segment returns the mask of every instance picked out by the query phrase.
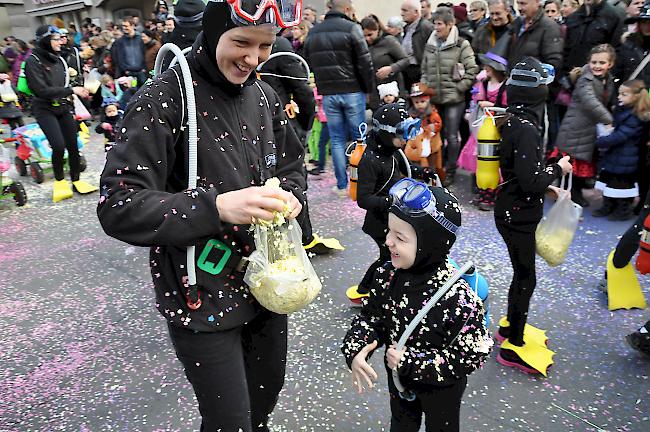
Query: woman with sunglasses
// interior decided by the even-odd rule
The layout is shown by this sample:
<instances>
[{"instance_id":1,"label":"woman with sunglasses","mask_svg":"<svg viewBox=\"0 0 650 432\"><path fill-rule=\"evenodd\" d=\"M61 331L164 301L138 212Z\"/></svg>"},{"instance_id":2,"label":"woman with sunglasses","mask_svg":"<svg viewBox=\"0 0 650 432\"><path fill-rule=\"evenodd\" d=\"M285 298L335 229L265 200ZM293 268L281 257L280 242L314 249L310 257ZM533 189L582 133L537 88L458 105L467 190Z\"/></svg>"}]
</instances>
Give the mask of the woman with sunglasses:
<instances>
[{"instance_id":1,"label":"woman with sunglasses","mask_svg":"<svg viewBox=\"0 0 650 432\"><path fill-rule=\"evenodd\" d=\"M289 124L279 98L270 86L256 78L255 68L269 57L279 27L292 27L300 21L301 0L295 8L285 9L286 3L272 0L209 1L203 14L202 31L186 57L194 86L198 133L197 158L197 187L188 191L188 99L182 82L185 76L179 65L165 71L140 89L129 102L101 179L101 196L97 214L107 234L132 244L151 247L151 264L157 307L166 320L176 354L195 393L202 418L202 431L269 431L267 423L284 382L287 346L287 316L270 312L258 304L243 280L246 260L256 246L249 228L254 219L270 220L286 206L292 219L301 212L306 182L303 147ZM187 246L195 246L196 284L188 285ZM272 176L281 180L281 187L262 186Z\"/></svg>"},{"instance_id":2,"label":"woman with sunglasses","mask_svg":"<svg viewBox=\"0 0 650 432\"><path fill-rule=\"evenodd\" d=\"M53 203L73 197L73 189L82 195L96 191L97 187L80 180L80 160L77 142L77 132L78 126L73 116L74 109L72 99L73 94L86 99L89 95L88 91L82 87L69 87L68 64L61 56L61 42L59 30L55 26L39 26L36 32L36 46L25 64L25 74L29 88L34 95L32 108L32 112L41 129L47 138L52 150L52 163L55 179L52 195ZM64 179L64 154L67 149L68 154L69 172L73 187Z\"/></svg>"}]
</instances>

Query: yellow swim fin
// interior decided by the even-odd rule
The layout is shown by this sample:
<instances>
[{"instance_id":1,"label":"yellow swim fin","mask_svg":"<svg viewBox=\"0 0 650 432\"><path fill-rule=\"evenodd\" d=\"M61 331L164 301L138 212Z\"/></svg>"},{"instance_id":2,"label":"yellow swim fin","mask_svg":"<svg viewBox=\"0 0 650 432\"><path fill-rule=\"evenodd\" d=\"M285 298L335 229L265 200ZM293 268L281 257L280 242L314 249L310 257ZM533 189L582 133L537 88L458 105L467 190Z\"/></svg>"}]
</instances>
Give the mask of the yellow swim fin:
<instances>
[{"instance_id":1,"label":"yellow swim fin","mask_svg":"<svg viewBox=\"0 0 650 432\"><path fill-rule=\"evenodd\" d=\"M92 185L86 182L79 180L77 181L72 182L74 188L78 193L83 194L88 194L94 192L98 190L98 187Z\"/></svg>"},{"instance_id":2,"label":"yellow swim fin","mask_svg":"<svg viewBox=\"0 0 650 432\"><path fill-rule=\"evenodd\" d=\"M607 261L607 282L608 304L609 310L626 309L630 309L634 308L645 309L647 305L633 266L630 262L624 267L620 269L616 268L613 263L614 250L609 255Z\"/></svg>"},{"instance_id":3,"label":"yellow swim fin","mask_svg":"<svg viewBox=\"0 0 650 432\"><path fill-rule=\"evenodd\" d=\"M345 249L336 238L321 238L316 234L314 234L312 242L304 246L304 249L308 252L312 252L316 254L326 254L334 250L339 250L341 251Z\"/></svg>"},{"instance_id":4,"label":"yellow swim fin","mask_svg":"<svg viewBox=\"0 0 650 432\"><path fill-rule=\"evenodd\" d=\"M69 199L73 196L73 192L68 181L64 180L59 181L55 180L53 185L52 198L53 202L55 203L65 199Z\"/></svg>"},{"instance_id":5,"label":"yellow swim fin","mask_svg":"<svg viewBox=\"0 0 650 432\"><path fill-rule=\"evenodd\" d=\"M546 346L548 339L546 335L546 330L543 330L529 324L526 324L524 330L524 342L527 343L531 342L541 346ZM499 327L506 328L510 326L506 316L503 316L499 322Z\"/></svg>"},{"instance_id":6,"label":"yellow swim fin","mask_svg":"<svg viewBox=\"0 0 650 432\"><path fill-rule=\"evenodd\" d=\"M498 359L499 363L512 367L516 367L528 373L533 373L536 371L547 377L547 370L553 363L553 357L555 353L544 346L534 343L526 343L521 347L511 344L507 339L502 343L501 348L513 351L525 362L535 370L533 371L518 364L511 363L502 359Z\"/></svg>"},{"instance_id":7,"label":"yellow swim fin","mask_svg":"<svg viewBox=\"0 0 650 432\"><path fill-rule=\"evenodd\" d=\"M358 290L358 285L353 285L355 286L352 286L346 290L346 295L349 299L349 300L357 305L361 305L361 300L363 297L367 297L370 295L367 293L359 293Z\"/></svg>"}]
</instances>

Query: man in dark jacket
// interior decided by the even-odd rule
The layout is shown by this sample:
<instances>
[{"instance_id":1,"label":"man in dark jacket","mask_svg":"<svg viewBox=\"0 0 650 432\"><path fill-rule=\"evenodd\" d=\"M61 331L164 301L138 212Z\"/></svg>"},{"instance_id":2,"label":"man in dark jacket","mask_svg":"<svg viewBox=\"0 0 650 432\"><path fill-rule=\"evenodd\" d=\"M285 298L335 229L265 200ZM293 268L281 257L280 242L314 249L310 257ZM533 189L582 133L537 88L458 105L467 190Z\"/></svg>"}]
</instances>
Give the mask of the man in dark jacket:
<instances>
[{"instance_id":1,"label":"man in dark jacket","mask_svg":"<svg viewBox=\"0 0 650 432\"><path fill-rule=\"evenodd\" d=\"M476 55L481 54L486 54L495 44L498 39L510 30L513 19L507 0L489 0L488 4L489 14L489 21L476 29L472 43L472 47Z\"/></svg>"},{"instance_id":2,"label":"man in dark jacket","mask_svg":"<svg viewBox=\"0 0 650 432\"><path fill-rule=\"evenodd\" d=\"M566 36L564 50L564 62L562 75L566 75L575 67L581 67L588 62L589 52L595 46L606 43L610 44L616 48L621 44L621 38L625 29L624 22L625 12L619 8L611 5L604 0L585 0L584 4L575 12L566 18Z\"/></svg>"},{"instance_id":3,"label":"man in dark jacket","mask_svg":"<svg viewBox=\"0 0 650 432\"><path fill-rule=\"evenodd\" d=\"M637 31L627 35L623 44L618 47L615 65L612 70L613 75L622 82L628 80L639 66L647 55L650 55L650 2L646 2L638 16L627 18L624 23L637 23ZM650 85L650 61L641 69L635 78L642 79L646 84Z\"/></svg>"},{"instance_id":4,"label":"man in dark jacket","mask_svg":"<svg viewBox=\"0 0 650 432\"><path fill-rule=\"evenodd\" d=\"M375 76L370 53L360 27L352 18L354 12L351 0L331 0L331 11L327 13L323 22L313 27L304 45L304 54L313 69L318 92L323 96L323 104L328 120L328 128L330 132L332 156L337 181L336 190L340 196L345 196L348 182L346 168L347 162L345 154L347 138L354 139L359 137L358 125L365 121L365 106L367 95L375 90Z\"/></svg>"},{"instance_id":5,"label":"man in dark jacket","mask_svg":"<svg viewBox=\"0 0 650 432\"><path fill-rule=\"evenodd\" d=\"M176 353L196 394L204 431L268 431L267 422L284 382L287 345L287 316L268 311L258 303L243 280L242 257L250 255L255 246L250 229L253 219L272 220L274 211L282 211L285 202L293 218L299 214L306 184L303 166L303 149L287 121L276 93L267 84L256 79L255 67L269 56L276 32L267 14L265 24L243 27L232 19L233 10L227 2L208 2L203 20L203 31L187 56L196 99L198 137L197 160L197 186L188 189L188 135L185 88L178 88L184 74L178 66L166 71L139 91L130 103L116 138L116 145L107 154L98 213L103 228L110 235L131 244L150 247L150 261L158 310L165 318ZM191 286L186 249L195 244L196 253L189 265L195 268L196 283ZM272 176L281 180L280 187L262 186ZM249 41L243 48L239 42Z\"/></svg>"},{"instance_id":6,"label":"man in dark jacket","mask_svg":"<svg viewBox=\"0 0 650 432\"><path fill-rule=\"evenodd\" d=\"M114 43L111 51L112 59L115 70L116 77L127 76L132 76L137 78L139 86L146 81L145 48L144 44L139 34L136 33L134 22L125 19L122 24L123 36Z\"/></svg>"},{"instance_id":7,"label":"man in dark jacket","mask_svg":"<svg viewBox=\"0 0 650 432\"><path fill-rule=\"evenodd\" d=\"M421 17L421 3L417 0L406 0L402 3L401 10L401 14L402 18L406 24L404 28L404 36L402 40L402 46L409 59L409 65L403 70L405 85L405 89L410 89L414 83L420 82L421 78L421 66L426 43L433 31L433 26L432 22Z\"/></svg>"},{"instance_id":8,"label":"man in dark jacket","mask_svg":"<svg viewBox=\"0 0 650 432\"><path fill-rule=\"evenodd\" d=\"M562 50L563 44L560 27L555 21L545 15L538 0L518 0L517 4L521 15L514 20L511 33L511 40L508 57L508 64L513 66L527 56L533 57L544 63L552 65L558 71L562 64Z\"/></svg>"}]
</instances>

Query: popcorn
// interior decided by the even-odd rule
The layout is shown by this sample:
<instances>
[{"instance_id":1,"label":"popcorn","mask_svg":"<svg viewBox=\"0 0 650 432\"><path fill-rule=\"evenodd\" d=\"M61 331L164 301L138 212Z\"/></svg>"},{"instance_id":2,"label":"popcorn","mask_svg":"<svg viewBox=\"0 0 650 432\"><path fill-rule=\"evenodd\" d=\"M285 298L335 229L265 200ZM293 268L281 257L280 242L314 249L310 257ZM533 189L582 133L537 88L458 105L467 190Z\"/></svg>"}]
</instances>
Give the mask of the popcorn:
<instances>
[{"instance_id":1,"label":"popcorn","mask_svg":"<svg viewBox=\"0 0 650 432\"><path fill-rule=\"evenodd\" d=\"M538 233L536 237L536 252L552 267L557 266L563 263L574 236L574 230L562 230L558 229L551 232Z\"/></svg>"}]
</instances>

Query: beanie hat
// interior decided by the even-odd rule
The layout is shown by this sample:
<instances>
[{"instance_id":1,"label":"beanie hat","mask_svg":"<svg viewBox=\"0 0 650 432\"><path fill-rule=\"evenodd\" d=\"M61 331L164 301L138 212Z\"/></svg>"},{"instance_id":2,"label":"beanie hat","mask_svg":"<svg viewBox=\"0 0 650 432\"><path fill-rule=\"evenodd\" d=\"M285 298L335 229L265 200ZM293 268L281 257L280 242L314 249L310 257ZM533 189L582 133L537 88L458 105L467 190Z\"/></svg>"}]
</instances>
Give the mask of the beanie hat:
<instances>
[{"instance_id":1,"label":"beanie hat","mask_svg":"<svg viewBox=\"0 0 650 432\"><path fill-rule=\"evenodd\" d=\"M538 125L542 124L545 105L548 94L548 86L545 84L539 84L533 88L534 78L526 75L519 74L518 71L525 71L536 72L543 78L547 78L548 74L542 65L540 61L533 57L526 57L513 67L506 85L506 89L509 108L522 109L534 115L537 121ZM523 85L523 83L528 83L528 85Z\"/></svg>"},{"instance_id":2,"label":"beanie hat","mask_svg":"<svg viewBox=\"0 0 650 432\"><path fill-rule=\"evenodd\" d=\"M453 6L453 12L454 16L458 21L462 22L467 21L467 8L465 3L461 3L461 4Z\"/></svg>"},{"instance_id":3,"label":"beanie hat","mask_svg":"<svg viewBox=\"0 0 650 432\"><path fill-rule=\"evenodd\" d=\"M53 34L58 34L59 32L57 27L45 25L40 25L37 29L35 33L36 40L39 47L51 53L59 55L53 51L51 45L51 38Z\"/></svg>"},{"instance_id":4,"label":"beanie hat","mask_svg":"<svg viewBox=\"0 0 650 432\"><path fill-rule=\"evenodd\" d=\"M444 261L456 240L456 235L445 228L429 215L413 215L406 212L398 206L392 205L389 211L402 220L410 224L414 229L417 239L416 257L413 266L408 271L421 272L432 269L436 264ZM445 218L459 227L461 226L461 209L456 197L445 188L432 186L428 188L435 198L437 211L443 214Z\"/></svg>"},{"instance_id":5,"label":"beanie hat","mask_svg":"<svg viewBox=\"0 0 650 432\"><path fill-rule=\"evenodd\" d=\"M382 153L392 154L396 149L393 143L393 139L397 135L379 128L379 126L395 127L401 122L409 117L408 113L400 104L394 103L386 104L378 108L373 115L373 132L377 139L377 144Z\"/></svg>"},{"instance_id":6,"label":"beanie hat","mask_svg":"<svg viewBox=\"0 0 650 432\"><path fill-rule=\"evenodd\" d=\"M379 98L382 99L387 95L392 95L398 98L399 94L399 89L397 81L393 81L388 83L378 85L377 88L379 94Z\"/></svg>"},{"instance_id":7,"label":"beanie hat","mask_svg":"<svg viewBox=\"0 0 650 432\"><path fill-rule=\"evenodd\" d=\"M174 4L174 13L176 22L181 23L189 23L196 22L202 19L206 3L202 0L178 0Z\"/></svg>"}]
</instances>

